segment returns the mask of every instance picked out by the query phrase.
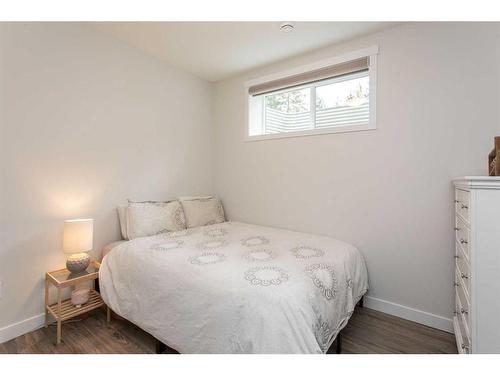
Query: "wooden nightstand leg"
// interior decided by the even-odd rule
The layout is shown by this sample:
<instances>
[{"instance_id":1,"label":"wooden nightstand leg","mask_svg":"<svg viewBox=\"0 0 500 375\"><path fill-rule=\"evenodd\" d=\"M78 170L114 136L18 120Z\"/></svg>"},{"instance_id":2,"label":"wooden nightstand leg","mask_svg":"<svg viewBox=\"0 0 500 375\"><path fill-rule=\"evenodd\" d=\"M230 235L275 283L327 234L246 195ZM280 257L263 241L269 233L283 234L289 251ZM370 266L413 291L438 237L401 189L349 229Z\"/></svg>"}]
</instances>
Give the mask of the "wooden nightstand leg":
<instances>
[{"instance_id":1,"label":"wooden nightstand leg","mask_svg":"<svg viewBox=\"0 0 500 375\"><path fill-rule=\"evenodd\" d=\"M59 287L57 293L58 306L57 315L58 315L57 324L57 340L56 342L58 346L61 342L61 332L62 328L61 313L61 290Z\"/></svg>"},{"instance_id":2,"label":"wooden nightstand leg","mask_svg":"<svg viewBox=\"0 0 500 375\"><path fill-rule=\"evenodd\" d=\"M49 327L48 326L48 307L47 309L48 303L48 299L49 285L47 277L45 280L45 328Z\"/></svg>"},{"instance_id":3,"label":"wooden nightstand leg","mask_svg":"<svg viewBox=\"0 0 500 375\"><path fill-rule=\"evenodd\" d=\"M111 319L111 311L109 307L107 306L106 305L107 313L107 323L109 326Z\"/></svg>"},{"instance_id":4,"label":"wooden nightstand leg","mask_svg":"<svg viewBox=\"0 0 500 375\"><path fill-rule=\"evenodd\" d=\"M61 336L62 324L61 320L58 320L57 323L57 340L56 342L58 346L61 342Z\"/></svg>"}]
</instances>

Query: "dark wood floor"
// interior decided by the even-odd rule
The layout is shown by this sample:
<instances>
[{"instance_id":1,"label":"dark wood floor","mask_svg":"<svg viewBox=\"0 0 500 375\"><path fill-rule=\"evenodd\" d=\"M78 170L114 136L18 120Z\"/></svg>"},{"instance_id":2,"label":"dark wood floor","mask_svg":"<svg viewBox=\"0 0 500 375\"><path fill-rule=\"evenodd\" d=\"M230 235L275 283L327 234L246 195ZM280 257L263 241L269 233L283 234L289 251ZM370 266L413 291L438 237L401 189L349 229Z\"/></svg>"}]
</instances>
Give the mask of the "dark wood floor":
<instances>
[{"instance_id":1,"label":"dark wood floor","mask_svg":"<svg viewBox=\"0 0 500 375\"><path fill-rule=\"evenodd\" d=\"M155 353L155 342L154 338L129 322L123 320L113 319L110 325L106 326L105 312L95 311L86 315L81 321L63 323L62 345L54 346L56 335L56 327L52 325L24 335L0 345L0 353L84 353L88 354L107 353L123 353L132 354ZM351 319L343 331L343 341L342 352L346 354L365 353L456 353L454 335L366 308L357 308Z\"/></svg>"}]
</instances>

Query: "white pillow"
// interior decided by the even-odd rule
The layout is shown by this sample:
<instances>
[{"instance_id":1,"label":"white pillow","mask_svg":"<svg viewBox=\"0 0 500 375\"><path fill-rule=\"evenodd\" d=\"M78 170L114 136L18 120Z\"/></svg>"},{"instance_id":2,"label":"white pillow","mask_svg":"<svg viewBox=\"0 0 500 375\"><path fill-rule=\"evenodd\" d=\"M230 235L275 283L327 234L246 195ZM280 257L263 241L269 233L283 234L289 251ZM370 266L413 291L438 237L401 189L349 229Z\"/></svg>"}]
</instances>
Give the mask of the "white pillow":
<instances>
[{"instance_id":1,"label":"white pillow","mask_svg":"<svg viewBox=\"0 0 500 375\"><path fill-rule=\"evenodd\" d=\"M214 197L210 195L211 196L182 196L178 198L180 202L181 201L191 200L202 199L209 199Z\"/></svg>"},{"instance_id":2,"label":"white pillow","mask_svg":"<svg viewBox=\"0 0 500 375\"><path fill-rule=\"evenodd\" d=\"M122 234L122 238L126 240L130 240L129 239L127 232L127 207L129 206L123 205L117 207L118 214L120 226L121 234Z\"/></svg>"},{"instance_id":3,"label":"white pillow","mask_svg":"<svg viewBox=\"0 0 500 375\"><path fill-rule=\"evenodd\" d=\"M220 223L225 221L224 211L221 203L217 198L211 197L182 197L180 199L184 213L187 227L190 228Z\"/></svg>"},{"instance_id":4,"label":"white pillow","mask_svg":"<svg viewBox=\"0 0 500 375\"><path fill-rule=\"evenodd\" d=\"M157 202L148 201L146 202L135 202L129 201L127 209L127 236L131 239L141 237L150 236L169 231L177 231L186 229L185 219L182 207L179 201Z\"/></svg>"}]
</instances>

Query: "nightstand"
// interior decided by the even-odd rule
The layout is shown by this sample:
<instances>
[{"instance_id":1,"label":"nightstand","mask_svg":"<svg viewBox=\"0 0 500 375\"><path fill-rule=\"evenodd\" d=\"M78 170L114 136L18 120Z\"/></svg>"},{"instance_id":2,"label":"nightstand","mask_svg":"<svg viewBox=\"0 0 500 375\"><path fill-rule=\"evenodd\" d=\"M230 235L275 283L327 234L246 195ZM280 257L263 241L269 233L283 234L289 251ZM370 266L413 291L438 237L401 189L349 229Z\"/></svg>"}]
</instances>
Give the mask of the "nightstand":
<instances>
[{"instance_id":1,"label":"nightstand","mask_svg":"<svg viewBox=\"0 0 500 375\"><path fill-rule=\"evenodd\" d=\"M62 322L79 315L101 307L105 305L100 295L95 289L95 282L98 278L100 263L96 261L92 261L86 270L75 275L66 269L62 269L46 273L45 282L45 327L48 327L48 319L50 314L54 317L57 323L57 346L61 341ZM70 298L62 300L61 291L65 288L75 286L81 283L92 281L89 301L79 307L73 305ZM57 302L49 305L49 285L51 284L57 288ZM110 318L110 310L107 306L107 321L109 324Z\"/></svg>"}]
</instances>

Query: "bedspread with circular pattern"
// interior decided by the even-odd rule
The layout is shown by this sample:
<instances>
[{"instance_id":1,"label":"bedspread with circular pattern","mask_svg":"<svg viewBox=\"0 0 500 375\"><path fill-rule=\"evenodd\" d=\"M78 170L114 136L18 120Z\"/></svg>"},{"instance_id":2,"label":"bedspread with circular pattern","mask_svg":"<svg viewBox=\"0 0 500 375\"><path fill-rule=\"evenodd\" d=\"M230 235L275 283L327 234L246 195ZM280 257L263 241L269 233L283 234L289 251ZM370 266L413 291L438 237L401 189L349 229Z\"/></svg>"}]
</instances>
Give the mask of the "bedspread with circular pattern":
<instances>
[{"instance_id":1,"label":"bedspread with circular pattern","mask_svg":"<svg viewBox=\"0 0 500 375\"><path fill-rule=\"evenodd\" d=\"M327 237L235 222L217 224L127 241L112 250L103 260L100 272L100 286L104 301L118 314L131 321L181 353L324 353L347 322L357 302L368 289L366 265L360 252L352 245Z\"/></svg>"}]
</instances>

